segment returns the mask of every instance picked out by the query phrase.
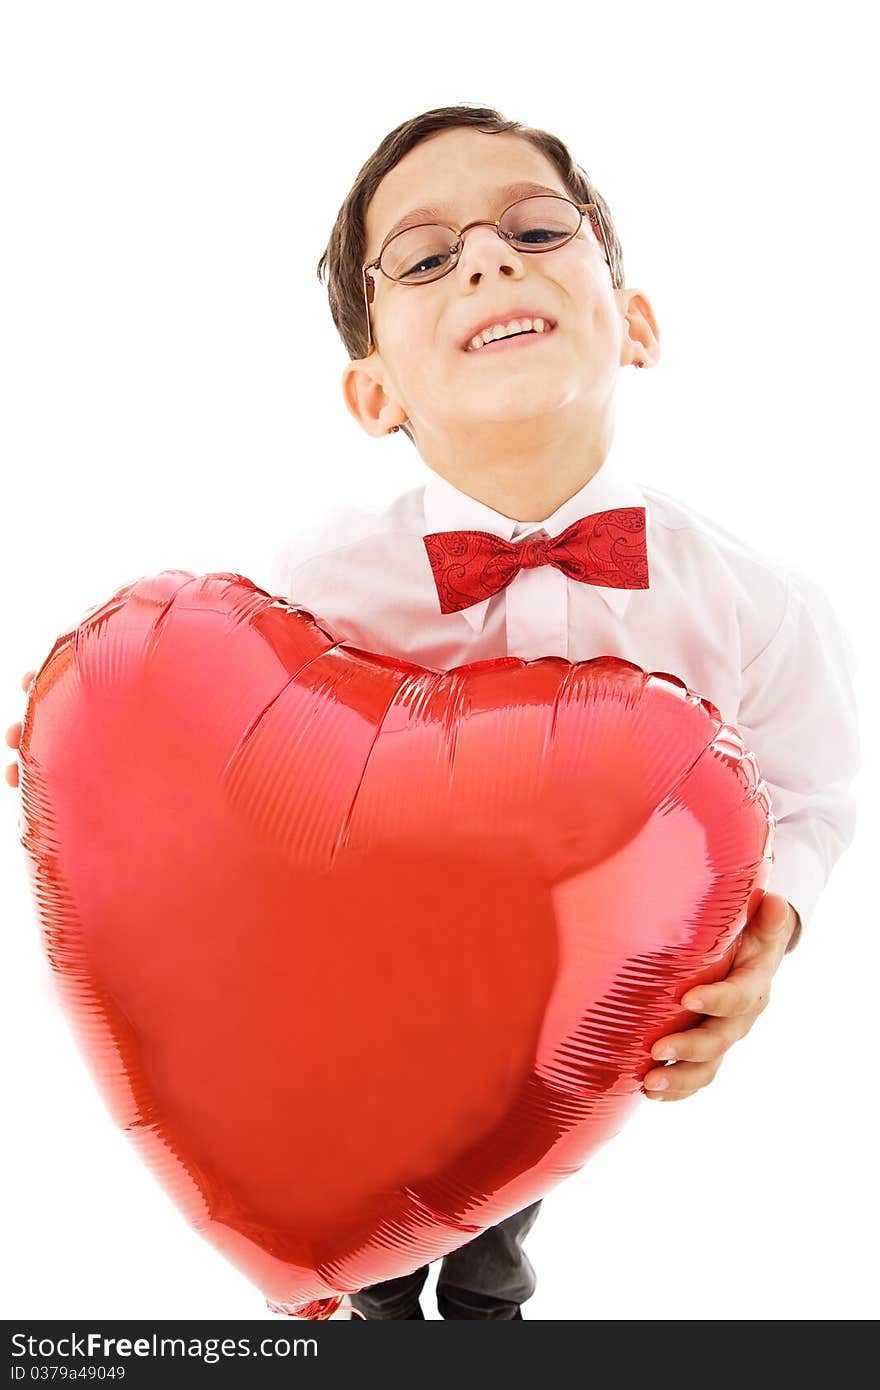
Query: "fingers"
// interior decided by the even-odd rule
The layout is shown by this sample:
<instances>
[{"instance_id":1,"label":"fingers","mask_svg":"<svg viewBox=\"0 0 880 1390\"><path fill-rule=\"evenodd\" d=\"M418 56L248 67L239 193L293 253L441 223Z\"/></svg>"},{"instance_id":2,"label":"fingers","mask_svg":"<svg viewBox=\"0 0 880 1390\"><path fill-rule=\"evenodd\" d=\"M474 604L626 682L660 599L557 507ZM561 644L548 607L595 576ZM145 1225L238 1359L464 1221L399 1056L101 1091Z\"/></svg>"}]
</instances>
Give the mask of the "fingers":
<instances>
[{"instance_id":1,"label":"fingers","mask_svg":"<svg viewBox=\"0 0 880 1390\"><path fill-rule=\"evenodd\" d=\"M697 1062L719 1060L730 1046L748 1033L754 1021L754 1017L747 1016L726 1019L710 1018L698 1026L677 1034L671 1034L656 1041L651 1050L653 1058L658 1061L664 1060ZM670 1068L663 1068L658 1073L659 1077L666 1074Z\"/></svg>"},{"instance_id":2,"label":"fingers","mask_svg":"<svg viewBox=\"0 0 880 1390\"><path fill-rule=\"evenodd\" d=\"M647 1075L644 1082L645 1092L650 1099L667 1101L684 1099L710 1083L714 1078L721 1064L722 1057L713 1061L699 1062L680 1062Z\"/></svg>"},{"instance_id":3,"label":"fingers","mask_svg":"<svg viewBox=\"0 0 880 1390\"><path fill-rule=\"evenodd\" d=\"M645 1076L643 1086L650 1099L681 1099L708 1084L714 1077L727 1050L748 1032L756 1016L746 1019L708 1019L698 1026L682 1033L669 1035L657 1041L652 1048L652 1056L657 1060L668 1057L673 1059L669 1065L652 1068Z\"/></svg>"},{"instance_id":4,"label":"fingers","mask_svg":"<svg viewBox=\"0 0 880 1390\"><path fill-rule=\"evenodd\" d=\"M732 968L726 979L714 984L698 986L684 995L681 1001L684 1007L698 1013L726 1017L745 1015L755 1010L762 1011L769 999L770 983L784 956L794 923L794 913L787 901L779 894L766 894L756 915L743 932Z\"/></svg>"},{"instance_id":5,"label":"fingers","mask_svg":"<svg viewBox=\"0 0 880 1390\"><path fill-rule=\"evenodd\" d=\"M709 985L701 985L695 990L684 995L682 1001L684 1007L695 1012L718 1017L740 1017L755 1012L762 1012L769 1000L772 971L756 967L746 967L734 971L723 981Z\"/></svg>"},{"instance_id":6,"label":"fingers","mask_svg":"<svg viewBox=\"0 0 880 1390\"><path fill-rule=\"evenodd\" d=\"M20 722L8 727L5 737L7 743L10 747L19 748L22 726ZM18 766L17 761L7 765L5 769L5 779L8 785L15 787L19 786Z\"/></svg>"},{"instance_id":7,"label":"fingers","mask_svg":"<svg viewBox=\"0 0 880 1390\"><path fill-rule=\"evenodd\" d=\"M5 738L7 745L16 749L20 746L22 723L18 722L8 727L6 731ZM5 780L8 785L14 788L19 786L19 769L17 761L6 765L5 770ZM21 681L22 689L27 692L36 672L32 670L25 673Z\"/></svg>"}]
</instances>

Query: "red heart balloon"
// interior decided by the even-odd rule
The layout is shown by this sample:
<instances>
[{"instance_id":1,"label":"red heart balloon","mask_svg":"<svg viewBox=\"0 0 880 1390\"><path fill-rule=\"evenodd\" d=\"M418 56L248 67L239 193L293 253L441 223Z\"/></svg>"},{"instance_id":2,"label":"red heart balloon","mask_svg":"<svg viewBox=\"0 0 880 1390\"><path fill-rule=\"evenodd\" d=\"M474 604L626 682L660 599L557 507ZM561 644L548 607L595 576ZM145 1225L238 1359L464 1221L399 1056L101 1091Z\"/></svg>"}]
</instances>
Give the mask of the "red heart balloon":
<instances>
[{"instance_id":1,"label":"red heart balloon","mask_svg":"<svg viewBox=\"0 0 880 1390\"><path fill-rule=\"evenodd\" d=\"M46 949L70 1019L109 1109L193 1225L257 1284L275 1309L324 1316L349 1292L433 1261L546 1193L619 1129L638 1100L654 1040L696 1020L679 1003L685 988L726 975L740 930L758 907L771 862L772 815L766 785L735 729L677 678L609 656L586 661L498 659L437 671L338 642L314 617L234 575L167 571L124 587L56 642L32 684L20 745L23 840Z\"/></svg>"}]
</instances>

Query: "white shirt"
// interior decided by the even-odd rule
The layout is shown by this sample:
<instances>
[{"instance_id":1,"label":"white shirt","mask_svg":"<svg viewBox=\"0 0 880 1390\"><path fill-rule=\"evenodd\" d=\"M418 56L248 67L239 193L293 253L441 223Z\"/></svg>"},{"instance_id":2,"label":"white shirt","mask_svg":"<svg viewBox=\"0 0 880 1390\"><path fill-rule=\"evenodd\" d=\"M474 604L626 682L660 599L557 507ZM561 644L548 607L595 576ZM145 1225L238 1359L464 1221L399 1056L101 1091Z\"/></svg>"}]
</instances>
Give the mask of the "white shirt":
<instances>
[{"instance_id":1,"label":"white shirt","mask_svg":"<svg viewBox=\"0 0 880 1390\"><path fill-rule=\"evenodd\" d=\"M855 835L855 801L850 784L860 764L853 649L824 593L805 576L768 561L726 530L673 497L624 477L611 450L599 472L543 522L517 522L464 493L438 474L377 512L349 504L334 507L320 523L285 540L273 557L269 591L308 611L342 641L439 670L506 655L532 659L554 654L574 662L608 654L634 662L645 670L670 672L717 706L724 721L737 727L770 789L776 825L773 863L767 889L787 898L806 925L837 858ZM422 536L432 531L478 528L510 540L537 533L555 536L580 517L620 505L645 507L649 589L609 589L569 579L551 564L521 570L503 591L459 612L443 614Z\"/></svg>"}]
</instances>

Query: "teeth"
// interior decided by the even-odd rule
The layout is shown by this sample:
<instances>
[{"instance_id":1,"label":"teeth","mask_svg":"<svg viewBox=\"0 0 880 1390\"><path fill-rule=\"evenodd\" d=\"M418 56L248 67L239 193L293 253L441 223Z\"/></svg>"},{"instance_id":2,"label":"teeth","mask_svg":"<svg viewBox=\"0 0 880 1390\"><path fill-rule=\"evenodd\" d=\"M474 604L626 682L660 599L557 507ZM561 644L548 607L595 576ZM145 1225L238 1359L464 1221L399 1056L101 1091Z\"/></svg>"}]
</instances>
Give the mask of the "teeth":
<instances>
[{"instance_id":1,"label":"teeth","mask_svg":"<svg viewBox=\"0 0 880 1390\"><path fill-rule=\"evenodd\" d=\"M538 317L533 320L526 318L518 320L512 320L506 325L496 324L472 338L468 348L469 351L477 350L484 345L501 338L522 332L533 331L540 334L547 331L547 325L542 318Z\"/></svg>"}]
</instances>

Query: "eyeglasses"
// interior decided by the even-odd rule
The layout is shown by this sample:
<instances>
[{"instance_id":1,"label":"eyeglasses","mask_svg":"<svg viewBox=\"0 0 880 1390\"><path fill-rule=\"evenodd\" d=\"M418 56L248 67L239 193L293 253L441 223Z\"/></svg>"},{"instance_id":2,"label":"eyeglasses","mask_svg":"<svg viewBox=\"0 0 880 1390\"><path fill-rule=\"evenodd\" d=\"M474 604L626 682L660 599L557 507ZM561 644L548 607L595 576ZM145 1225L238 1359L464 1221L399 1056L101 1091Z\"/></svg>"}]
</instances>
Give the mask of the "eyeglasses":
<instances>
[{"instance_id":1,"label":"eyeglasses","mask_svg":"<svg viewBox=\"0 0 880 1390\"><path fill-rule=\"evenodd\" d=\"M365 306L368 334L368 355L375 351L372 336L370 306L375 296L375 279L366 272L379 270L395 283L410 285L431 283L452 271L458 262L465 232L475 226L493 226L500 238L520 252L531 254L548 252L565 244L579 233L585 214L589 214L592 226L602 244L614 288L618 287L610 256L604 224L597 205L576 203L560 195L532 195L514 202L495 220L474 221L457 230L447 224L421 224L403 229L388 239L376 260L362 267ZM541 242L531 240L536 237L547 238ZM450 231L455 238L450 245Z\"/></svg>"}]
</instances>

